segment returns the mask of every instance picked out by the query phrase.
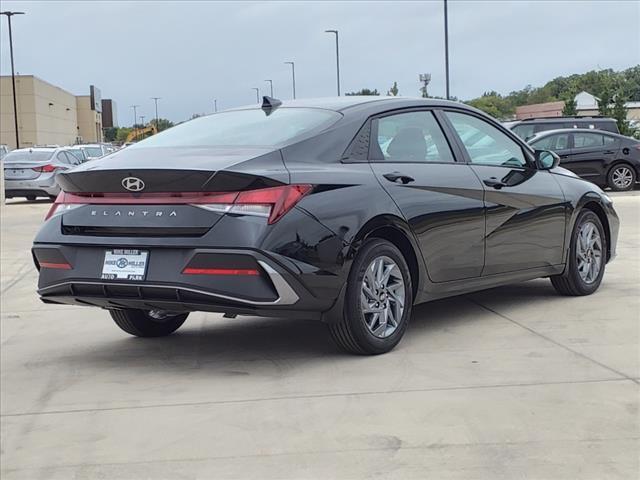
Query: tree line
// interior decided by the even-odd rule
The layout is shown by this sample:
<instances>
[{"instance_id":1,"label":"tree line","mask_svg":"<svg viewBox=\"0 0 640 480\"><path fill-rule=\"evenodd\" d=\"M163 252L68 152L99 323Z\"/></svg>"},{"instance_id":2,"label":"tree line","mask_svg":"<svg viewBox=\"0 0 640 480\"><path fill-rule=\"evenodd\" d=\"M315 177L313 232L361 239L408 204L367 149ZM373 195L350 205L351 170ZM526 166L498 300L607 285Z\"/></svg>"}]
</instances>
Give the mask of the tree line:
<instances>
[{"instance_id":1,"label":"tree line","mask_svg":"<svg viewBox=\"0 0 640 480\"><path fill-rule=\"evenodd\" d=\"M562 77L558 77L539 87L533 87L529 85L520 90L513 91L505 96L495 91L488 91L479 97L463 102L481 110L498 119L508 119L513 117L516 107L520 106L557 101L566 102L562 114L568 116L577 114L576 106L574 98L580 91L585 91L599 98L598 107L599 114L616 119L621 133L628 135L633 134L633 129L626 120L626 113L625 103L629 101L640 101L640 64L622 71L616 71L609 69L594 71ZM358 91L347 93L347 95L381 95L376 89L365 88ZM393 86L386 95L399 95L397 85L395 81ZM442 98L429 96L426 91L421 89L421 96L431 98Z\"/></svg>"}]
</instances>

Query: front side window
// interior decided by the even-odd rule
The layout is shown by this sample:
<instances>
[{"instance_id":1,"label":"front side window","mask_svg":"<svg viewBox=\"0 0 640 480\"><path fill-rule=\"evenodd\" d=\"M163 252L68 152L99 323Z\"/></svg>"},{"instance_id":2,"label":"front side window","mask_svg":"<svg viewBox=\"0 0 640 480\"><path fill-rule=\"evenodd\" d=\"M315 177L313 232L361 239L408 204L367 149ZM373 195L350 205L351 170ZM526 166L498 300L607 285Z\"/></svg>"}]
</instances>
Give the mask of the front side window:
<instances>
[{"instance_id":1,"label":"front side window","mask_svg":"<svg viewBox=\"0 0 640 480\"><path fill-rule=\"evenodd\" d=\"M241 110L224 112L196 118L173 127L150 137L131 146L130 148L169 147L189 146L193 147L256 146L274 146L284 144L296 137L314 131L318 131L331 125L341 118L341 114L333 111L309 108L285 108L277 108L268 115L260 109Z\"/></svg>"},{"instance_id":2,"label":"front side window","mask_svg":"<svg viewBox=\"0 0 640 480\"><path fill-rule=\"evenodd\" d=\"M574 132L574 148L589 148L603 146L604 144L604 136L600 134L593 133L587 132Z\"/></svg>"},{"instance_id":3,"label":"front side window","mask_svg":"<svg viewBox=\"0 0 640 480\"><path fill-rule=\"evenodd\" d=\"M86 147L86 151L88 156L91 157L101 157L103 154L102 149L99 147Z\"/></svg>"},{"instance_id":4,"label":"front side window","mask_svg":"<svg viewBox=\"0 0 640 480\"><path fill-rule=\"evenodd\" d=\"M454 112L445 112L465 147L472 164L478 164L502 166L523 166L527 164L522 148L517 143L495 127L482 119L470 115Z\"/></svg>"},{"instance_id":5,"label":"front side window","mask_svg":"<svg viewBox=\"0 0 640 480\"><path fill-rule=\"evenodd\" d=\"M454 162L453 154L443 133L432 112L420 111L387 116L374 120L377 124L377 150L375 142L371 160L380 160L392 162Z\"/></svg>"},{"instance_id":6,"label":"front side window","mask_svg":"<svg viewBox=\"0 0 640 480\"><path fill-rule=\"evenodd\" d=\"M550 135L543 138L538 141L533 141L531 145L540 150L562 150L568 148L569 136L568 132L562 134Z\"/></svg>"}]
</instances>

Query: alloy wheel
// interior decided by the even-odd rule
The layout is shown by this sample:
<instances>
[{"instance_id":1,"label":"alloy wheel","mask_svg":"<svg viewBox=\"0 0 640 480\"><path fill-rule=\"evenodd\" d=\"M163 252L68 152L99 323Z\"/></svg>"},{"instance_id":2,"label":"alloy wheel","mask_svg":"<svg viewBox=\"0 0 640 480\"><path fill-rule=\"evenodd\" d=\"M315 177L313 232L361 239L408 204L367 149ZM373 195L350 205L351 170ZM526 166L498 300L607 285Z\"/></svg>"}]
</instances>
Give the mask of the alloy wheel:
<instances>
[{"instance_id":1,"label":"alloy wheel","mask_svg":"<svg viewBox=\"0 0 640 480\"><path fill-rule=\"evenodd\" d=\"M394 260L386 256L379 256L374 259L366 269L362 282L361 293L361 308L363 319L368 329L375 337L382 338L388 337L394 333L402 321L405 302L405 283L400 269Z\"/></svg>"},{"instance_id":2,"label":"alloy wheel","mask_svg":"<svg viewBox=\"0 0 640 480\"><path fill-rule=\"evenodd\" d=\"M585 283L590 284L596 281L600 273L602 266L603 253L601 236L598 228L593 222L587 221L580 226L576 242L576 256L578 272L581 278Z\"/></svg>"},{"instance_id":3,"label":"alloy wheel","mask_svg":"<svg viewBox=\"0 0 640 480\"><path fill-rule=\"evenodd\" d=\"M627 189L631 184L633 180L633 175L629 167L621 166L616 168L613 172L612 177L612 181L618 189Z\"/></svg>"}]
</instances>

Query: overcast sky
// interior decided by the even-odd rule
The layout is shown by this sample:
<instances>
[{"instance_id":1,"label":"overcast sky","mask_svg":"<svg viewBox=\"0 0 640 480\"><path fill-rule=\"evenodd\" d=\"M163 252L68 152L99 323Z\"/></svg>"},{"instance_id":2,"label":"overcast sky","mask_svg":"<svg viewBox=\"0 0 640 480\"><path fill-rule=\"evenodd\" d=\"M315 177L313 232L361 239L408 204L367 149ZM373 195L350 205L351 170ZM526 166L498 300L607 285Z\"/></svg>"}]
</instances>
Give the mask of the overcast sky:
<instances>
[{"instance_id":1,"label":"overcast sky","mask_svg":"<svg viewBox=\"0 0 640 480\"><path fill-rule=\"evenodd\" d=\"M13 33L16 70L22 74L32 74L76 94L88 94L90 83L101 89L103 98L113 98L117 103L120 126L133 123L131 104L141 104L138 113L150 119L153 114L152 96L163 97L159 104L160 116L176 121L212 111L215 97L221 109L255 102L254 86L268 93L267 79L273 79L276 98L291 98L291 73L284 61L295 60L298 98L336 95L334 37L323 30L338 29L340 33L341 79L343 93L366 87L385 92L397 80L401 95L418 96L418 73L432 73L430 94L444 96L443 1L437 0L424 2L291 2L211 2L99 1L43 2L2 1L2 10L22 10L28 15L13 17ZM449 18L451 94L466 100L493 89L505 94L528 84L538 86L557 76L603 68L624 69L640 63L640 1L473 1L449 0ZM1 74L10 74L8 35L5 18L1 18Z\"/></svg>"}]
</instances>

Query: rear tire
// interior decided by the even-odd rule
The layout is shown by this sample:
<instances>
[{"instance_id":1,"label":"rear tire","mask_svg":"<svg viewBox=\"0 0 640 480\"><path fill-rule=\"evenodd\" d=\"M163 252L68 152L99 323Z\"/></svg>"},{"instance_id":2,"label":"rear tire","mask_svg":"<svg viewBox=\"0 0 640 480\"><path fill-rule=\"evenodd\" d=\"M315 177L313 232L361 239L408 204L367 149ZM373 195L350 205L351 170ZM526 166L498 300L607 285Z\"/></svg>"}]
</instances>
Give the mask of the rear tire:
<instances>
[{"instance_id":1,"label":"rear tire","mask_svg":"<svg viewBox=\"0 0 640 480\"><path fill-rule=\"evenodd\" d=\"M615 191L627 191L631 190L635 187L636 179L636 174L634 168L630 165L625 163L621 163L613 166L610 170L607 176L607 183L610 188Z\"/></svg>"},{"instance_id":2,"label":"rear tire","mask_svg":"<svg viewBox=\"0 0 640 480\"><path fill-rule=\"evenodd\" d=\"M148 311L131 309L125 310L111 310L110 313L114 321L122 330L131 335L139 337L157 337L166 336L174 332L184 323L188 316L188 313L174 315L170 315L160 319L152 317Z\"/></svg>"},{"instance_id":3,"label":"rear tire","mask_svg":"<svg viewBox=\"0 0 640 480\"><path fill-rule=\"evenodd\" d=\"M549 277L553 286L559 294L569 296L581 296L593 294L598 288L604 275L607 251L607 246L605 232L598 216L592 210L583 210L578 216L571 237L568 263L563 274ZM587 245L586 239L593 239L597 237L600 240L592 245ZM598 263L597 270L589 268L594 262Z\"/></svg>"},{"instance_id":4,"label":"rear tire","mask_svg":"<svg viewBox=\"0 0 640 480\"><path fill-rule=\"evenodd\" d=\"M342 317L328 325L332 337L340 348L350 353L365 355L379 354L388 352L398 344L405 332L411 315L413 300L412 280L406 261L396 246L386 240L374 238L364 243L353 262L349 273ZM378 276L379 271L387 274Z\"/></svg>"}]
</instances>

